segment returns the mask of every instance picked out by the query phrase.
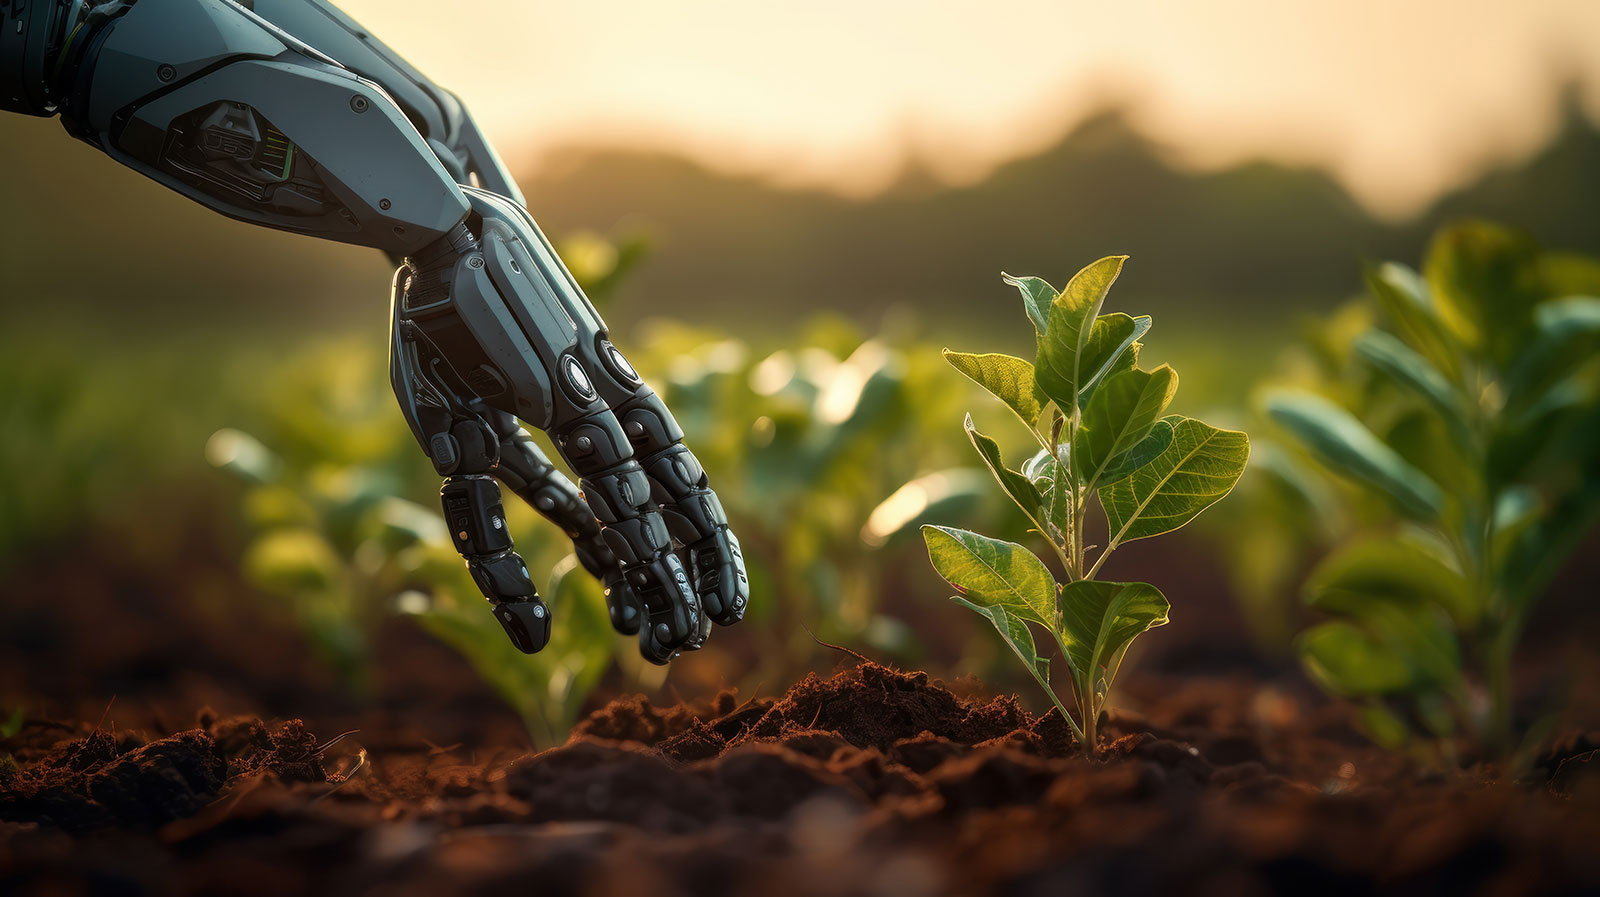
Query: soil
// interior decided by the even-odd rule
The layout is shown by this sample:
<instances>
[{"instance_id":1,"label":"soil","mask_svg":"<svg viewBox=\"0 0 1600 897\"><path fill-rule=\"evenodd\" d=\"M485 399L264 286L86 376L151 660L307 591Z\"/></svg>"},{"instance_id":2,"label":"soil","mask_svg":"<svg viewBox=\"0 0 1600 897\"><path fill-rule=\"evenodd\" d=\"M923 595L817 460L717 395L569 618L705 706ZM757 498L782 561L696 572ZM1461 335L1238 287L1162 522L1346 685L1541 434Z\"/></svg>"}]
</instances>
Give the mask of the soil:
<instances>
[{"instance_id":1,"label":"soil","mask_svg":"<svg viewBox=\"0 0 1600 897\"><path fill-rule=\"evenodd\" d=\"M1109 739L1093 760L1080 756L1059 716L1033 717L1013 697L967 698L928 678L868 663L798 683L781 696L742 700L730 691L700 705L656 706L637 696L614 701L586 717L566 745L532 755L483 757L470 748L389 737L383 748L314 737L298 720L276 725L203 713L195 726L166 736L30 720L1 745L16 761L0 770L0 890L17 895L70 893L413 894L759 895L1174 893L1256 894L1579 893L1600 891L1600 735L1566 737L1522 782L1495 782L1485 768L1446 776L1363 745L1335 705L1226 678L1145 684L1170 689L1159 718L1114 713L1105 721Z\"/></svg>"},{"instance_id":2,"label":"soil","mask_svg":"<svg viewBox=\"0 0 1600 897\"><path fill-rule=\"evenodd\" d=\"M0 739L0 894L380 894L699 895L1186 894L1600 894L1600 710L1581 683L1596 681L1592 633L1536 646L1524 660L1527 707L1566 693L1574 709L1533 766L1513 782L1484 764L1446 773L1372 746L1357 732L1349 711L1282 667L1249 655L1240 636L1172 641L1164 627L1119 690L1096 757L1081 756L1062 721L968 680L947 683L869 663L809 675L780 694L695 691L675 704L628 695L593 707L564 746L536 752L518 722L459 658L402 619L376 633L366 692L352 695L260 596L242 596L227 551L196 550L180 578L96 544L90 566L81 552L41 553L0 579L0 728L20 697L28 710L15 734ZM726 661L696 655L673 669L677 687ZM1212 615L1189 608L1197 633Z\"/></svg>"}]
</instances>

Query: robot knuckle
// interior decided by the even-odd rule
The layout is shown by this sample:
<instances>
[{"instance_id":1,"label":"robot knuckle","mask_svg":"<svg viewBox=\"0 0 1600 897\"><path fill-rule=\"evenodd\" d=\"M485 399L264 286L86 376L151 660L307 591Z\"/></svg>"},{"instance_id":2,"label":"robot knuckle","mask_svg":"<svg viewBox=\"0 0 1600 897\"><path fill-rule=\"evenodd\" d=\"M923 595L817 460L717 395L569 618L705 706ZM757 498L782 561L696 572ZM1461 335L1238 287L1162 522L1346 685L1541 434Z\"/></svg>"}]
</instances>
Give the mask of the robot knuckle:
<instances>
[{"instance_id":1,"label":"robot knuckle","mask_svg":"<svg viewBox=\"0 0 1600 897\"><path fill-rule=\"evenodd\" d=\"M628 439L641 456L668 449L682 439L683 432L663 403L653 392L630 401L621 416Z\"/></svg>"},{"instance_id":2,"label":"robot knuckle","mask_svg":"<svg viewBox=\"0 0 1600 897\"><path fill-rule=\"evenodd\" d=\"M601 535L605 544L621 565L636 565L642 563L644 559L625 535L618 529L614 527L603 528Z\"/></svg>"},{"instance_id":3,"label":"robot knuckle","mask_svg":"<svg viewBox=\"0 0 1600 897\"><path fill-rule=\"evenodd\" d=\"M631 459L633 454L620 426L610 414L592 416L557 437L557 444L579 475L587 475L609 470Z\"/></svg>"},{"instance_id":4,"label":"robot knuckle","mask_svg":"<svg viewBox=\"0 0 1600 897\"><path fill-rule=\"evenodd\" d=\"M515 601L536 598L536 591L524 561L512 551L506 551L500 554L484 560L468 560L469 571L482 592L493 601Z\"/></svg>"},{"instance_id":5,"label":"robot knuckle","mask_svg":"<svg viewBox=\"0 0 1600 897\"><path fill-rule=\"evenodd\" d=\"M685 447L678 445L651 460L649 472L652 479L658 483L673 500L679 500L697 489L703 488L706 480L705 474L696 458Z\"/></svg>"}]
</instances>

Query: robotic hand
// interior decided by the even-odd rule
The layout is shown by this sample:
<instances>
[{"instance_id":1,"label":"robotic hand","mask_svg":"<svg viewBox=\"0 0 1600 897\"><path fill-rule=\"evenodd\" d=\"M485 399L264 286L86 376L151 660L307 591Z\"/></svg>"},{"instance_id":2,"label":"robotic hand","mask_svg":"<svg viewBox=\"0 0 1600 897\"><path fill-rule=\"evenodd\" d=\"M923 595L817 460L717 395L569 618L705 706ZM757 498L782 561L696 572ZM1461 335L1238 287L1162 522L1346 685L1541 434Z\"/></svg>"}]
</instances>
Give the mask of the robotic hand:
<instances>
[{"instance_id":1,"label":"robotic hand","mask_svg":"<svg viewBox=\"0 0 1600 897\"><path fill-rule=\"evenodd\" d=\"M417 440L441 476L444 515L456 547L515 647L534 654L549 640L550 614L506 531L500 498L502 483L567 533L583 566L604 583L613 627L638 638L642 656L656 664L703 645L712 622L727 626L742 618L750 593L738 542L672 414L609 340L607 328L528 213L512 179L456 97L433 84L324 0L0 0L0 109L44 116L60 113L67 129L116 160L219 212L252 223L381 249L400 264L393 283L390 373L396 397ZM579 481L581 492L540 451L518 420L546 431Z\"/></svg>"}]
</instances>

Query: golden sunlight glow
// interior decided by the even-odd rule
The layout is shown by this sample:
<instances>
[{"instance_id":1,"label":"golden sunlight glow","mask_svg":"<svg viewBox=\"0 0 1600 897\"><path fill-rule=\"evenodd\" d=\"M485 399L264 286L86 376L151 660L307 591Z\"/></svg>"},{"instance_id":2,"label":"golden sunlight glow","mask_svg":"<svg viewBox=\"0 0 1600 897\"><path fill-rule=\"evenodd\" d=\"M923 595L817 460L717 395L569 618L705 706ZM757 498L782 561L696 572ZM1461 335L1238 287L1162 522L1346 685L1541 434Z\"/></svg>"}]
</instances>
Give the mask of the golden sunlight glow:
<instances>
[{"instance_id":1,"label":"golden sunlight glow","mask_svg":"<svg viewBox=\"0 0 1600 897\"><path fill-rule=\"evenodd\" d=\"M938 175L956 182L979 178L999 162L1052 143L1075 120L1111 98L1133 101L1137 122L1186 161L1208 167L1258 155L1328 166L1379 212L1404 213L1472 171L1538 145L1554 122L1553 82L1569 75L1600 86L1600 18L1595 0L1358 0L1319 4L1261 0L1079 2L1075 0L991 0L985 3L926 0L809 0L805 3L737 0L586 0L582 2L341 0L343 7L435 79L462 94L514 162L532 161L553 147L584 143L682 151L715 168L860 194L882 187L911 152Z\"/></svg>"}]
</instances>

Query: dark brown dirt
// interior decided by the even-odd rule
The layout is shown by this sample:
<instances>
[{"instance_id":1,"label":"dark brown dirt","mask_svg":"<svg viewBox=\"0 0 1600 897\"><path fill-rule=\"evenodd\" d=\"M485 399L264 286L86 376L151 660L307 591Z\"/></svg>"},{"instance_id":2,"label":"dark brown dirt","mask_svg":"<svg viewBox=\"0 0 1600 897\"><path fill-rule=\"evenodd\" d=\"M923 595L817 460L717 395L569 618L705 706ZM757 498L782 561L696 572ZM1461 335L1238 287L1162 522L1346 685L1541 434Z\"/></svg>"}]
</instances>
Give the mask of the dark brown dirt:
<instances>
[{"instance_id":1,"label":"dark brown dirt","mask_svg":"<svg viewBox=\"0 0 1600 897\"><path fill-rule=\"evenodd\" d=\"M0 892L23 895L64 893L216 893L710 895L1160 894L1452 894L1595 893L1600 890L1600 772L1595 735L1566 735L1524 783L1495 782L1483 772L1446 774L1422 769L1364 745L1336 705L1240 679L1143 681L1166 699L1105 721L1110 741L1093 761L1076 754L1058 717L1034 718L1011 697L965 700L926 676L866 664L827 678L810 676L781 696L742 701L727 692L701 705L654 706L637 697L615 701L586 718L567 745L530 756L475 757L472 750L386 736L384 749L363 752L360 733L325 749L297 720L277 727L202 713L199 727L161 738L33 721L0 745L17 763L0 771ZM328 767L351 769L365 752L366 761L347 782Z\"/></svg>"},{"instance_id":2,"label":"dark brown dirt","mask_svg":"<svg viewBox=\"0 0 1600 897\"><path fill-rule=\"evenodd\" d=\"M149 741L134 733L114 735L96 727L80 737L57 742L46 750L40 745L59 736L62 726L29 725L3 746L14 767L0 782L0 820L41 823L73 833L119 827L147 830L193 814L216 799L228 787L246 777L263 777L282 782L327 782L315 740L300 720L291 720L272 732L257 719L216 720L203 712L201 727Z\"/></svg>"}]
</instances>

